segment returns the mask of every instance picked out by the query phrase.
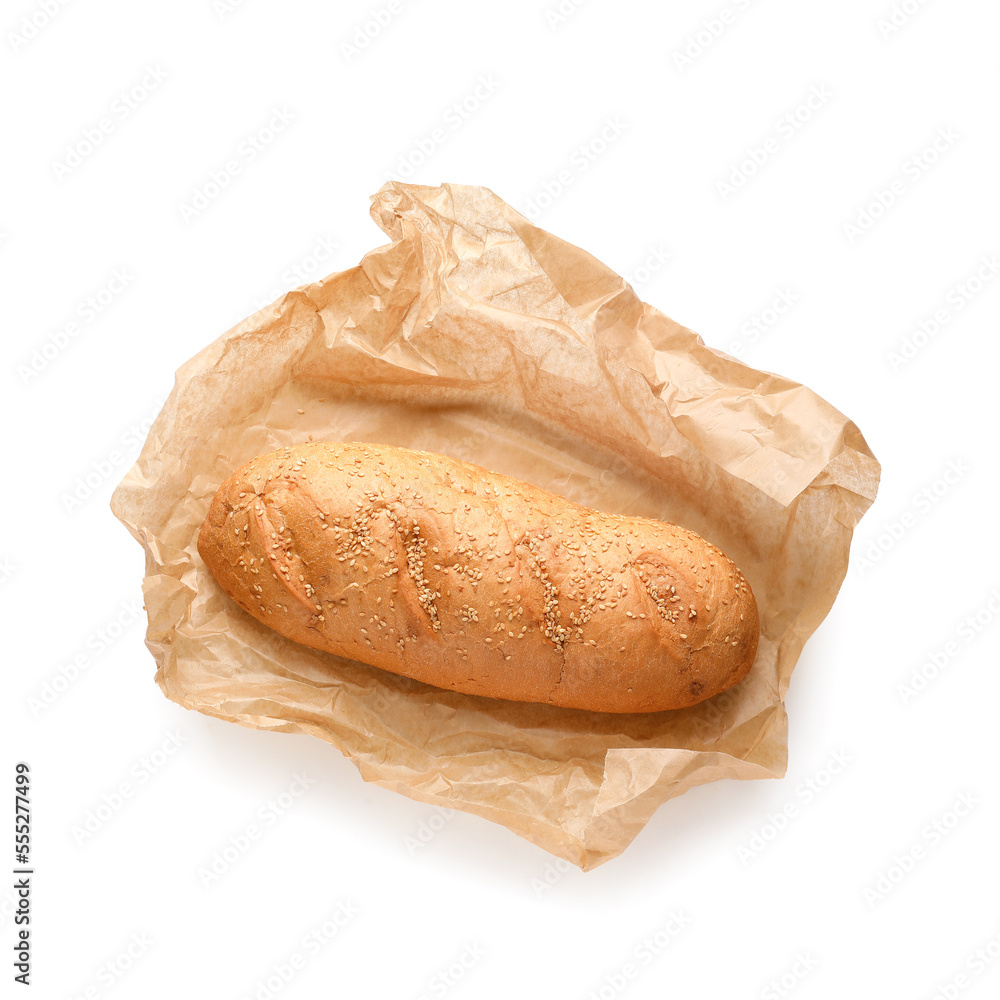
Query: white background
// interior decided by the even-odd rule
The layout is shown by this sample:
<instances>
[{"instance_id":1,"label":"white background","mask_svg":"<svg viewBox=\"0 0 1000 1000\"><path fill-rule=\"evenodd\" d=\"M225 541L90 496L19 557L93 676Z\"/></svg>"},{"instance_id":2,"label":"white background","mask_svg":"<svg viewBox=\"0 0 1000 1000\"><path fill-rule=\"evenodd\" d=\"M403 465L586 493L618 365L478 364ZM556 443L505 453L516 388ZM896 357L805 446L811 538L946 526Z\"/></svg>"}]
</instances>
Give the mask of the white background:
<instances>
[{"instance_id":1,"label":"white background","mask_svg":"<svg viewBox=\"0 0 1000 1000\"><path fill-rule=\"evenodd\" d=\"M52 2L10 2L2 12L2 206L4 483L2 492L3 780L10 789L15 760L32 763L34 996L48 997L591 997L991 997L1000 989L997 762L996 371L998 228L997 5L986 0L879 2L573 2L514 0L499 6L447 0L304 1ZM368 217L368 199L391 172L420 182L479 183L632 279L640 295L720 348L808 385L856 421L884 467L880 496L856 533L851 566L835 608L803 652L789 694L790 766L784 781L716 782L666 804L622 857L584 875L483 819L437 811L363 782L350 763L318 740L251 731L181 710L156 689L139 613L142 553L107 508L180 364L244 316L288 288L349 265L386 239ZM262 836L208 887L198 873L254 823ZM261 812L304 771L312 783L270 827ZM240 170L194 215L184 209L232 159ZM0 887L5 982L11 977L12 892ZM41 710L36 701L81 653L89 664ZM304 942L343 906L357 912L331 940ZM665 946L643 947L674 915L685 925ZM298 954L304 960L287 983L275 977ZM88 150L88 135L105 119L102 141ZM93 495L71 502L89 475ZM446 971L465 954L460 980Z\"/></svg>"}]
</instances>

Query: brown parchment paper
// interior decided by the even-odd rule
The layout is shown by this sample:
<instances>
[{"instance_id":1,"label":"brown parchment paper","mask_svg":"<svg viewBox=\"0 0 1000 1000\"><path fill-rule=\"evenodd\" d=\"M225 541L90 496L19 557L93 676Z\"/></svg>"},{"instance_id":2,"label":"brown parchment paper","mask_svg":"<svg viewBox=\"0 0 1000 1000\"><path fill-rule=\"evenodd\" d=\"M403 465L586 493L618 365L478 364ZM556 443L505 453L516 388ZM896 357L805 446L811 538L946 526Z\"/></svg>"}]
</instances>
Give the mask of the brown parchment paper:
<instances>
[{"instance_id":1,"label":"brown parchment paper","mask_svg":"<svg viewBox=\"0 0 1000 1000\"><path fill-rule=\"evenodd\" d=\"M372 199L372 216L393 241L367 254L357 266L293 291L234 327L184 365L138 459L113 496L112 508L146 550L147 641L157 664L156 680L167 697L190 709L252 727L312 734L338 747L368 780L419 800L479 814L587 870L621 853L665 800L712 780L781 777L786 767L786 717L782 699L803 644L830 609L846 571L852 530L875 496L880 468L855 425L805 386L751 368L705 345L697 335L638 299L626 281L584 251L536 227L486 188L452 185L429 187L389 182ZM500 701L448 692L295 644L255 621L224 596L196 553L196 536L215 490L234 470L255 455L309 439L377 441L443 453L532 482L590 507L677 522L714 542L742 568L759 602L763 630L755 667L739 687L685 711L623 716Z\"/></svg>"}]
</instances>

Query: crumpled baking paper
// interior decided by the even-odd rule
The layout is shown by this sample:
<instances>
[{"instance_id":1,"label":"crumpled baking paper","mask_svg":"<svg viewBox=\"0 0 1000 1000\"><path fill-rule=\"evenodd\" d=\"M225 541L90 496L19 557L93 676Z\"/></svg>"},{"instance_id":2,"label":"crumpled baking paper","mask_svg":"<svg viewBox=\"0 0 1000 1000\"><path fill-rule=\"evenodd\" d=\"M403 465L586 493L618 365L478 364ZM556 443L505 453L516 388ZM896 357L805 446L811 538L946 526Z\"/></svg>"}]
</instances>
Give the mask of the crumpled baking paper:
<instances>
[{"instance_id":1,"label":"crumpled baking paper","mask_svg":"<svg viewBox=\"0 0 1000 1000\"><path fill-rule=\"evenodd\" d=\"M586 870L620 854L665 800L713 780L781 777L786 767L787 735L783 696L803 644L828 612L845 575L852 531L875 497L880 468L855 424L809 389L721 354L637 296L625 280L586 252L535 226L486 188L454 185L431 187L389 182L372 198L372 216L393 241L366 254L359 265L288 293L237 325L184 365L137 461L112 496L112 507L146 551L147 644L157 663L156 681L169 698L190 709L252 727L312 734L336 746L371 781L422 801L483 816ZM671 521L700 533L730 556L748 578L760 607L762 635L750 676L734 689L687 710L625 716L501 701L449 692L296 644L255 621L224 595L196 552L196 536L218 485L252 456L311 439L373 441L448 454L527 481L593 508Z\"/></svg>"}]
</instances>

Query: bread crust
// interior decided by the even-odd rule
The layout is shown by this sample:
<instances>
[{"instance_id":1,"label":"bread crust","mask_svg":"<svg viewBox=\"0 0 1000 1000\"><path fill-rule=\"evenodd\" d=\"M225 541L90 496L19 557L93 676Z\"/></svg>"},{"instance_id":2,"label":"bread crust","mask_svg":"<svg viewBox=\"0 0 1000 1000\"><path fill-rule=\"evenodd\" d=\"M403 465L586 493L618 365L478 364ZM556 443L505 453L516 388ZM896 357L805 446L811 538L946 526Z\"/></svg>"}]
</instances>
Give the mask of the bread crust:
<instances>
[{"instance_id":1,"label":"bread crust","mask_svg":"<svg viewBox=\"0 0 1000 1000\"><path fill-rule=\"evenodd\" d=\"M752 667L759 639L758 607L746 579L723 553L695 533L662 521L597 512L531 485L446 456L377 444L316 442L259 456L239 469L218 489L199 535L198 551L225 593L252 616L291 640L440 687L474 695L617 713L653 712L690 706L736 685Z\"/></svg>"}]
</instances>

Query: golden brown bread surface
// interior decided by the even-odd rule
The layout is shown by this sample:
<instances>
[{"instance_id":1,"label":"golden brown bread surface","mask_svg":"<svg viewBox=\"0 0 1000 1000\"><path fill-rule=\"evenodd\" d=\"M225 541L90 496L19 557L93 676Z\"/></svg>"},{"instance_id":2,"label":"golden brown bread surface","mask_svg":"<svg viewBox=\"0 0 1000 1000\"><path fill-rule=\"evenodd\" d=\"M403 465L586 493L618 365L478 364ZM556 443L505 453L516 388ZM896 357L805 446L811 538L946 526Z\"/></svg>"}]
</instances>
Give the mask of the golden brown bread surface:
<instances>
[{"instance_id":1,"label":"golden brown bread surface","mask_svg":"<svg viewBox=\"0 0 1000 1000\"><path fill-rule=\"evenodd\" d=\"M660 521L595 512L523 482L440 455L366 443L309 443L258 457L241 468L219 488L198 538L199 553L225 592L254 617L294 641L444 688L477 695L609 712L648 712L690 706L739 683L752 667L760 634L756 603L746 579L724 554L693 532Z\"/></svg>"}]
</instances>

